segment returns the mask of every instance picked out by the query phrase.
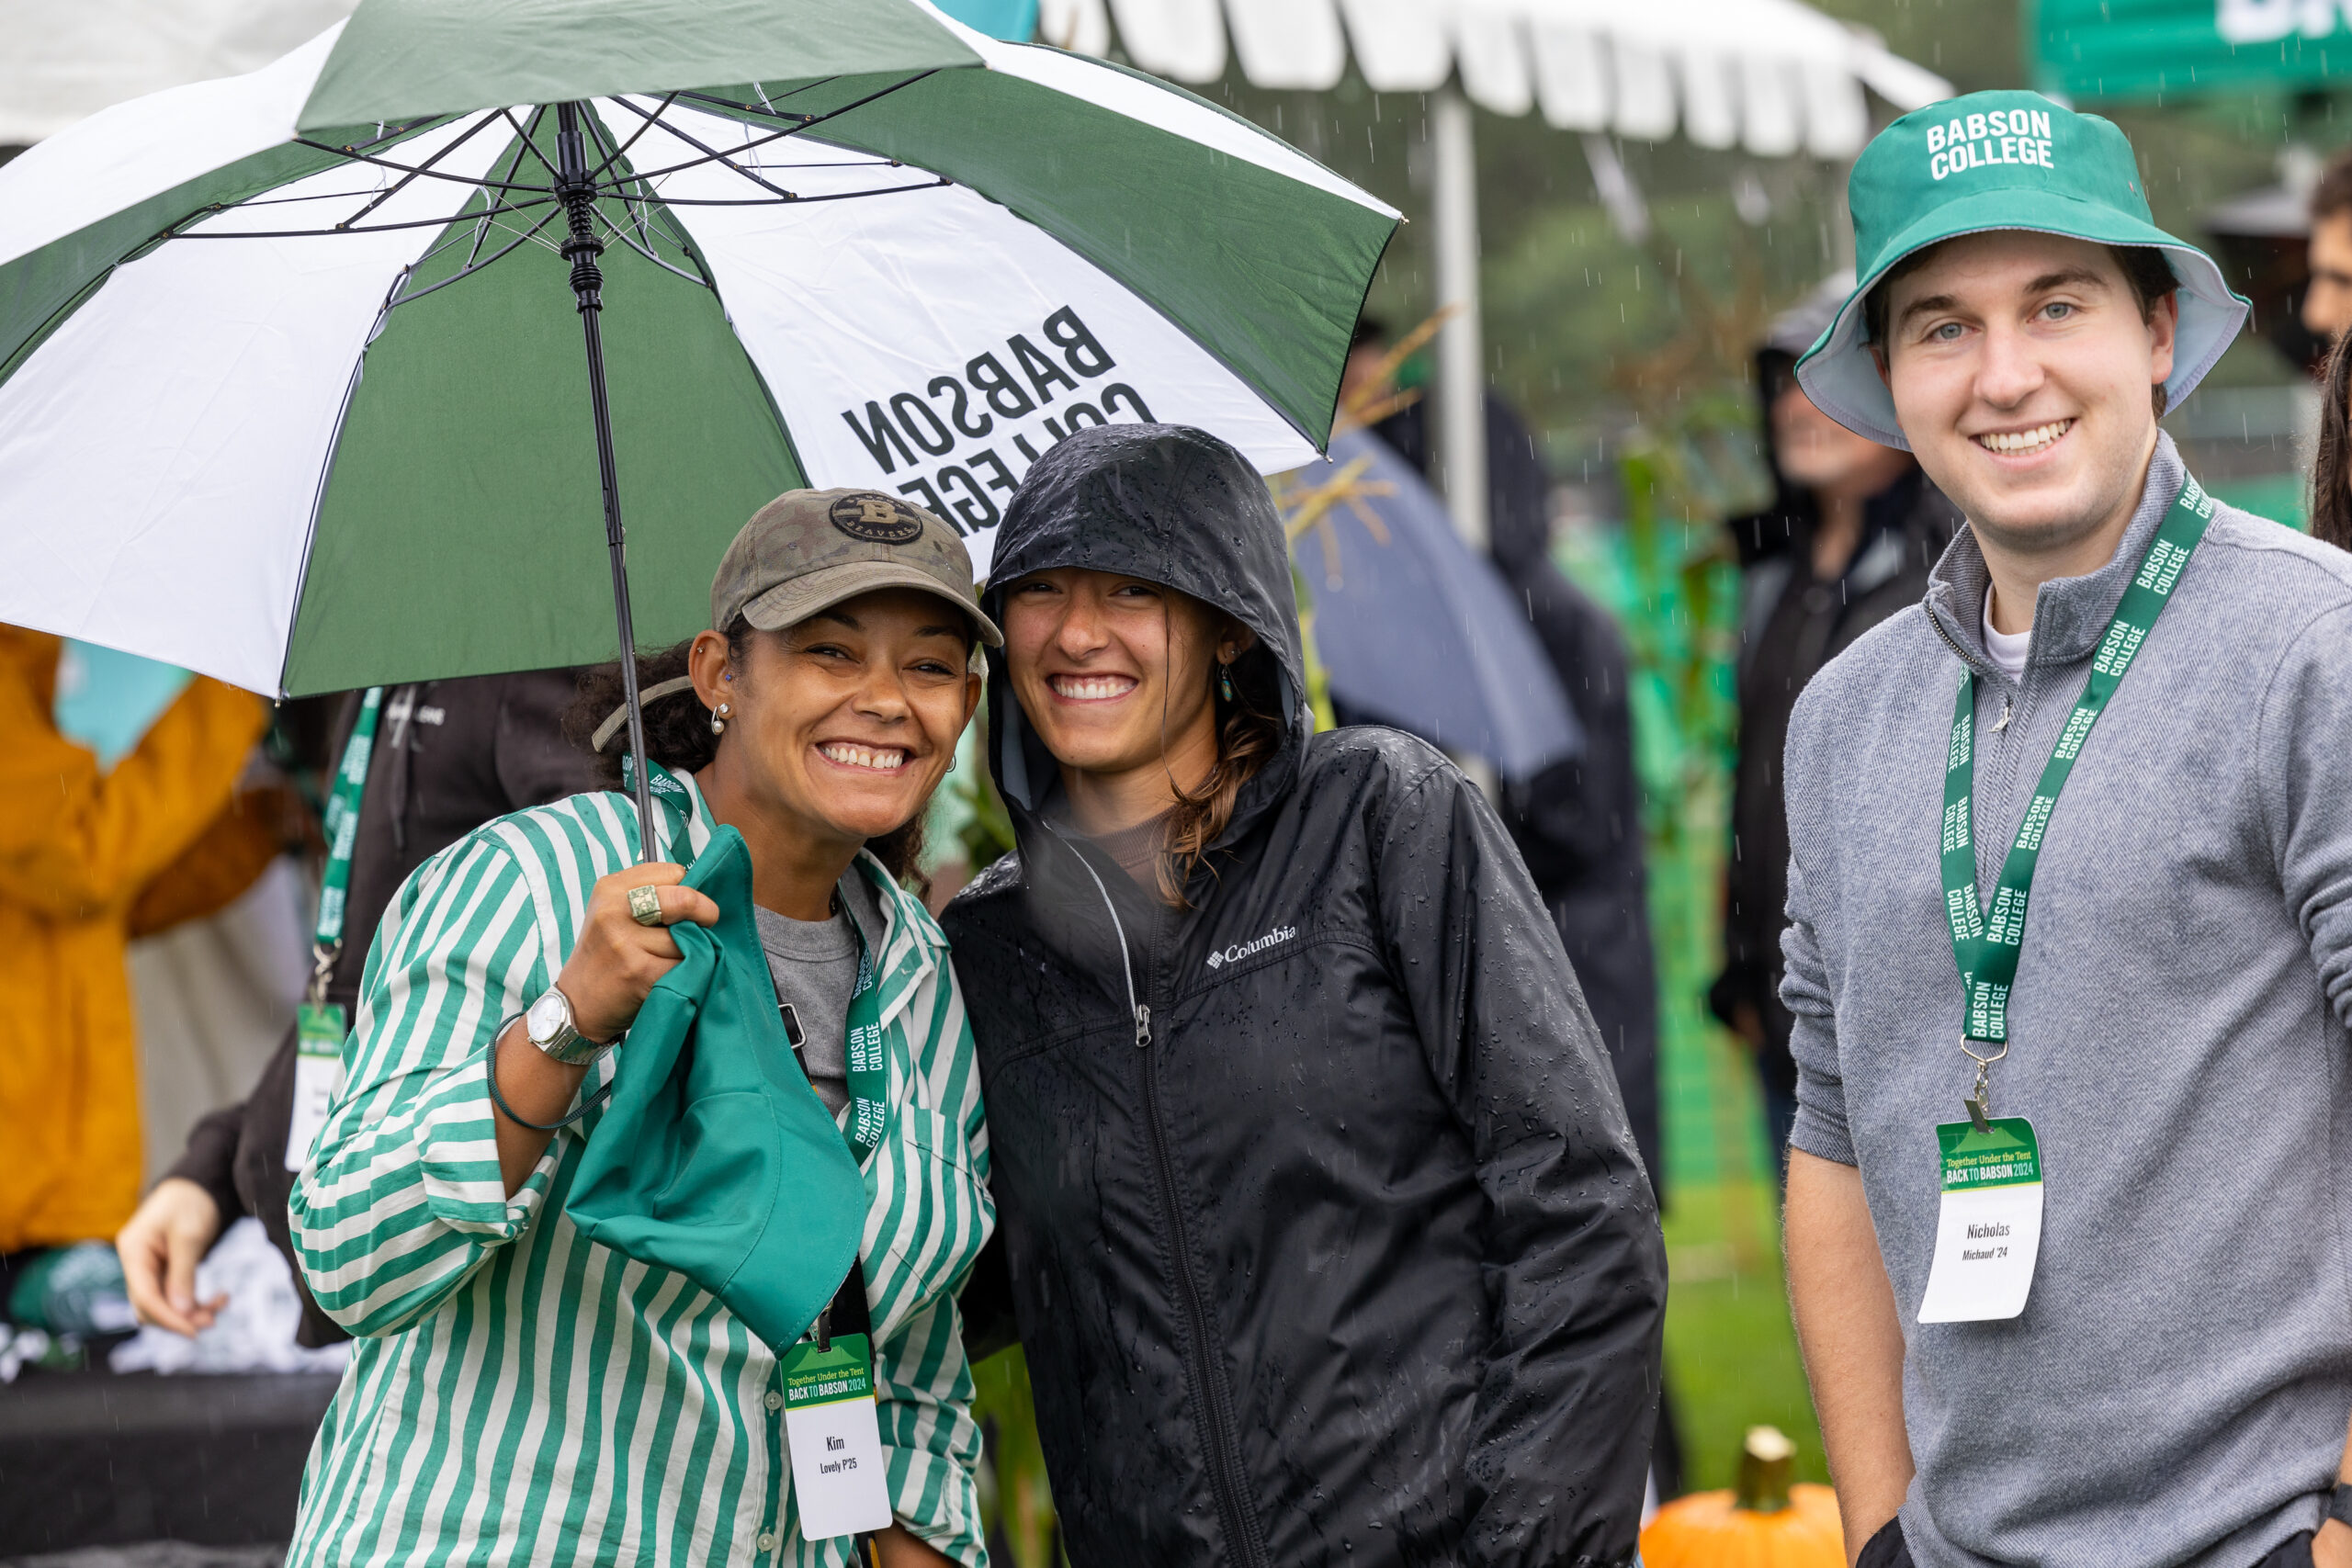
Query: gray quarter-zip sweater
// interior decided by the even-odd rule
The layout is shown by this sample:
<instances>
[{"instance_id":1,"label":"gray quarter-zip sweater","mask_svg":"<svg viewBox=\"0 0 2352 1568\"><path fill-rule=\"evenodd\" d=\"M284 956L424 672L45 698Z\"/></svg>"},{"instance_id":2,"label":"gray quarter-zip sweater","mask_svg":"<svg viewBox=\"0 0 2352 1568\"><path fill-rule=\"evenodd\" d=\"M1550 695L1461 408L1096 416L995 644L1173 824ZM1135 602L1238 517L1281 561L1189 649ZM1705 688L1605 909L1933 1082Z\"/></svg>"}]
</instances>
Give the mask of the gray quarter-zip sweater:
<instances>
[{"instance_id":1,"label":"gray quarter-zip sweater","mask_svg":"<svg viewBox=\"0 0 2352 1568\"><path fill-rule=\"evenodd\" d=\"M2161 436L2143 500L2114 559L2098 572L2041 586L2023 682L2003 678L1982 647L1984 559L1965 528L1936 567L1925 604L1879 626L1815 678L1797 705L1785 752L1792 858L1784 987L1800 1074L1796 1148L1859 1168L1905 1333L1905 1415L1917 1472L1901 1517L1920 1568L2137 1568L2176 1564L2242 1568L2322 1519L2352 1412L2352 1095L2346 1092L2352 998L2352 557L2224 505L2086 746L2046 829L2009 1012L2011 1051L1992 1077L1994 1114L2030 1117L2040 1135L2047 1185L2041 1248L2024 1314L2011 1322L1917 1325L1940 1201L1935 1124L1959 1121L1974 1070L1960 1051L1962 993L1939 890L1939 825L1953 698L1964 660L1978 670L1974 820L1981 897L1990 888L2114 608L2185 476L2169 437Z\"/></svg>"}]
</instances>

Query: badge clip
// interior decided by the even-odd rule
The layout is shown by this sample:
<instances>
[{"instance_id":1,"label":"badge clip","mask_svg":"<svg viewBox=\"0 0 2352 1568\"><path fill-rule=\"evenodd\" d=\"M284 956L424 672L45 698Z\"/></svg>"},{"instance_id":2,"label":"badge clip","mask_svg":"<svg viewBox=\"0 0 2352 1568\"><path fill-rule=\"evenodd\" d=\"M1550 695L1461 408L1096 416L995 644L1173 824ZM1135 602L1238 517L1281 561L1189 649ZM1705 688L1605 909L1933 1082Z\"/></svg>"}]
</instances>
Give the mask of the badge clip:
<instances>
[{"instance_id":1,"label":"badge clip","mask_svg":"<svg viewBox=\"0 0 2352 1568\"><path fill-rule=\"evenodd\" d=\"M2000 1050L1989 1055L1981 1055L1964 1039L1962 1049L1977 1066L1973 1093L1962 1100L1974 1133L1984 1134L1991 1130L1989 1080L1991 1065L2006 1056L2007 1050L2007 1041L2002 1041Z\"/></svg>"}]
</instances>

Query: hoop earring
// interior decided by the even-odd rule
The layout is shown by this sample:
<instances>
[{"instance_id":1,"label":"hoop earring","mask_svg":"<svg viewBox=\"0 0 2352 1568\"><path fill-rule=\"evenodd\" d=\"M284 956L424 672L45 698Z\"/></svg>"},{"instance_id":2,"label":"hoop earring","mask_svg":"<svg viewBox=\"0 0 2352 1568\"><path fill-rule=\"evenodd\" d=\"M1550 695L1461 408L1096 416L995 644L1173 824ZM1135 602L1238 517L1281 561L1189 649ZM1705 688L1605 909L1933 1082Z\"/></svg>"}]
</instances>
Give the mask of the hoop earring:
<instances>
[{"instance_id":1,"label":"hoop earring","mask_svg":"<svg viewBox=\"0 0 2352 1568\"><path fill-rule=\"evenodd\" d=\"M729 712L729 705L722 701L709 720L712 734L716 737L723 734L726 725L726 716Z\"/></svg>"}]
</instances>

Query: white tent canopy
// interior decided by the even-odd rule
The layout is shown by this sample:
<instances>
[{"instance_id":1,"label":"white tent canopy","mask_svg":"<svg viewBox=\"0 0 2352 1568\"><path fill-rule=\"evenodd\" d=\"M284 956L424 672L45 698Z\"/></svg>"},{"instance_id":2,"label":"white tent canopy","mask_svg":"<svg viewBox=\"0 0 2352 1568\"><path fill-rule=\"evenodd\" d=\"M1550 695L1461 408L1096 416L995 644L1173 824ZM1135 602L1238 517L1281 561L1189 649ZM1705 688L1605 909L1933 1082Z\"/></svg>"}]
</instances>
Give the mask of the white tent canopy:
<instances>
[{"instance_id":1,"label":"white tent canopy","mask_svg":"<svg viewBox=\"0 0 2352 1568\"><path fill-rule=\"evenodd\" d=\"M1873 36L1792 0L1043 0L1040 32L1046 40L1093 55L1108 52L1114 19L1119 41L1137 66L1180 82L1211 83L1226 72L1229 50L1253 85L1321 91L1340 80L1351 47L1358 71L1376 92L1431 92L1457 73L1468 97L1489 111L1516 117L1537 109L1555 127L1660 141L1679 132L1704 148L1743 147L1756 155L1850 159L1871 135L1865 87L1905 111L1951 96L1949 83L1891 52Z\"/></svg>"}]
</instances>

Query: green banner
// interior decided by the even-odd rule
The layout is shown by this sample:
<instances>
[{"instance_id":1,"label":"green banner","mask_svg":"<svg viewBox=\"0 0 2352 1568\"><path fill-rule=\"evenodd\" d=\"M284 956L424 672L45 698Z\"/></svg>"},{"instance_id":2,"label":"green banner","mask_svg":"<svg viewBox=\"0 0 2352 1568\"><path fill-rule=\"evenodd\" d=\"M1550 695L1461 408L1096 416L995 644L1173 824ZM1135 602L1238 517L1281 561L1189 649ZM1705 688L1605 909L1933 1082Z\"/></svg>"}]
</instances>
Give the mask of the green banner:
<instances>
[{"instance_id":1,"label":"green banner","mask_svg":"<svg viewBox=\"0 0 2352 1568\"><path fill-rule=\"evenodd\" d=\"M2025 8L2028 54L2035 62L2036 87L2089 107L2102 101L2147 100L2269 85L2314 86L2352 73L2352 26L2334 0L2039 0Z\"/></svg>"}]
</instances>

